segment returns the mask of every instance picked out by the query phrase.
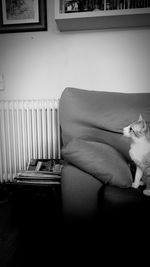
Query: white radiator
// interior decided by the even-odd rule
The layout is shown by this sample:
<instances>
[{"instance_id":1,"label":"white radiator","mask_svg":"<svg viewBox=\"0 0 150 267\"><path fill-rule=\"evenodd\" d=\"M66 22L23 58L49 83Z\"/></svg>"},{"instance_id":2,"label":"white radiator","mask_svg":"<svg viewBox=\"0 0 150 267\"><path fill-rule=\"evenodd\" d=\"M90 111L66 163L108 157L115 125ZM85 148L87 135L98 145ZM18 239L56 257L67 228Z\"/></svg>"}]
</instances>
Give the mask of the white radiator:
<instances>
[{"instance_id":1,"label":"white radiator","mask_svg":"<svg viewBox=\"0 0 150 267\"><path fill-rule=\"evenodd\" d=\"M49 159L53 158L56 159L60 158L60 140L59 117L59 100L26 100L24 101L20 100L16 101L0 101L0 182L12 181L17 172L21 170L25 170L27 166L27 162L29 162L31 158Z\"/></svg>"}]
</instances>

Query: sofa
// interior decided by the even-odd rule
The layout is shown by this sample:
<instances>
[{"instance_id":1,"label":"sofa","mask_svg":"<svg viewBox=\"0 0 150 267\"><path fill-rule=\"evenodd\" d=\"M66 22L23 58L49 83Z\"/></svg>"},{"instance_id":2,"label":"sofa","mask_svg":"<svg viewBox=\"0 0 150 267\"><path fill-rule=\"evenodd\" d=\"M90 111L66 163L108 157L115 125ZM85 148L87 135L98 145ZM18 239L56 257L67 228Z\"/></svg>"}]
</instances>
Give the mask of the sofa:
<instances>
[{"instance_id":1,"label":"sofa","mask_svg":"<svg viewBox=\"0 0 150 267\"><path fill-rule=\"evenodd\" d=\"M145 196L142 191L144 187L142 185L137 189L132 188L136 167L130 158L129 151L131 140L123 135L123 128L138 119L140 113L150 127L150 93L126 93L98 91L92 91L75 88L65 88L61 96L59 110L62 144L62 156L65 163L62 172L62 177L61 188L63 216L65 224L70 225L101 225L103 227L111 223L111 225L126 223L129 227L136 222L147 218L150 201L150 197Z\"/></svg>"}]
</instances>

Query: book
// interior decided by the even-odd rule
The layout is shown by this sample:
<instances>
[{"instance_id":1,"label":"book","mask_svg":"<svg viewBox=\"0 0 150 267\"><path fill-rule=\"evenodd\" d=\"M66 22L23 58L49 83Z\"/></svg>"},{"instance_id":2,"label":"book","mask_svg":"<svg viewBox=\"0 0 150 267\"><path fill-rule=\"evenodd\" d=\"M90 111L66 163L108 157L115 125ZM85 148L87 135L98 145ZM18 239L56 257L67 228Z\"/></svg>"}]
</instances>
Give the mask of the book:
<instances>
[{"instance_id":1,"label":"book","mask_svg":"<svg viewBox=\"0 0 150 267\"><path fill-rule=\"evenodd\" d=\"M60 184L60 180L54 179L56 180L49 180L51 179L47 180L39 179L34 179L18 178L19 179L15 179L15 182L19 184L19 183L22 184L33 184L38 185L42 184L41 185Z\"/></svg>"}]
</instances>

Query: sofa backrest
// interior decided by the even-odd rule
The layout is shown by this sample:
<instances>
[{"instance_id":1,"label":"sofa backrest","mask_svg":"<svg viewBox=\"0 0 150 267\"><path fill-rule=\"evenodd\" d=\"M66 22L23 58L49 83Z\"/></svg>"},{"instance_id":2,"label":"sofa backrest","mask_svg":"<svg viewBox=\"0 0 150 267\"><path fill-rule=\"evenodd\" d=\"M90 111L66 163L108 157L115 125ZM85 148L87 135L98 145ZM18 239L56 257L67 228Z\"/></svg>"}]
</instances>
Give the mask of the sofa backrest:
<instances>
[{"instance_id":1,"label":"sofa backrest","mask_svg":"<svg viewBox=\"0 0 150 267\"><path fill-rule=\"evenodd\" d=\"M114 92L94 91L90 91L81 89L73 88L66 88L63 92L60 99L60 122L62 134L62 139L64 146L73 138L78 138L105 143L109 144L118 150L128 160L130 160L128 150L129 152L130 140L122 135L122 131L123 127L127 126L132 122L137 120L140 113L150 126L150 93L122 93Z\"/></svg>"}]
</instances>

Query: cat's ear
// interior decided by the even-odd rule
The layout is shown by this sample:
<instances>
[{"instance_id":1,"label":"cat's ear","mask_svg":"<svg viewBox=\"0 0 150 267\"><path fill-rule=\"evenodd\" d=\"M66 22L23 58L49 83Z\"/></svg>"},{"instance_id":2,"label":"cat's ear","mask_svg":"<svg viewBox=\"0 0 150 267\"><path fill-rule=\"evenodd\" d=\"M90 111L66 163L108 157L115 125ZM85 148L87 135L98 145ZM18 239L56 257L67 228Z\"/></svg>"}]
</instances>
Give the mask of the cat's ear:
<instances>
[{"instance_id":1,"label":"cat's ear","mask_svg":"<svg viewBox=\"0 0 150 267\"><path fill-rule=\"evenodd\" d=\"M139 116L139 121L142 122L142 130L145 132L147 129L147 125L141 114Z\"/></svg>"},{"instance_id":2,"label":"cat's ear","mask_svg":"<svg viewBox=\"0 0 150 267\"><path fill-rule=\"evenodd\" d=\"M143 129L146 133L147 127L147 125L144 119L143 122Z\"/></svg>"},{"instance_id":3,"label":"cat's ear","mask_svg":"<svg viewBox=\"0 0 150 267\"><path fill-rule=\"evenodd\" d=\"M143 118L141 114L139 115L139 119L137 120L142 121L143 119Z\"/></svg>"}]
</instances>

